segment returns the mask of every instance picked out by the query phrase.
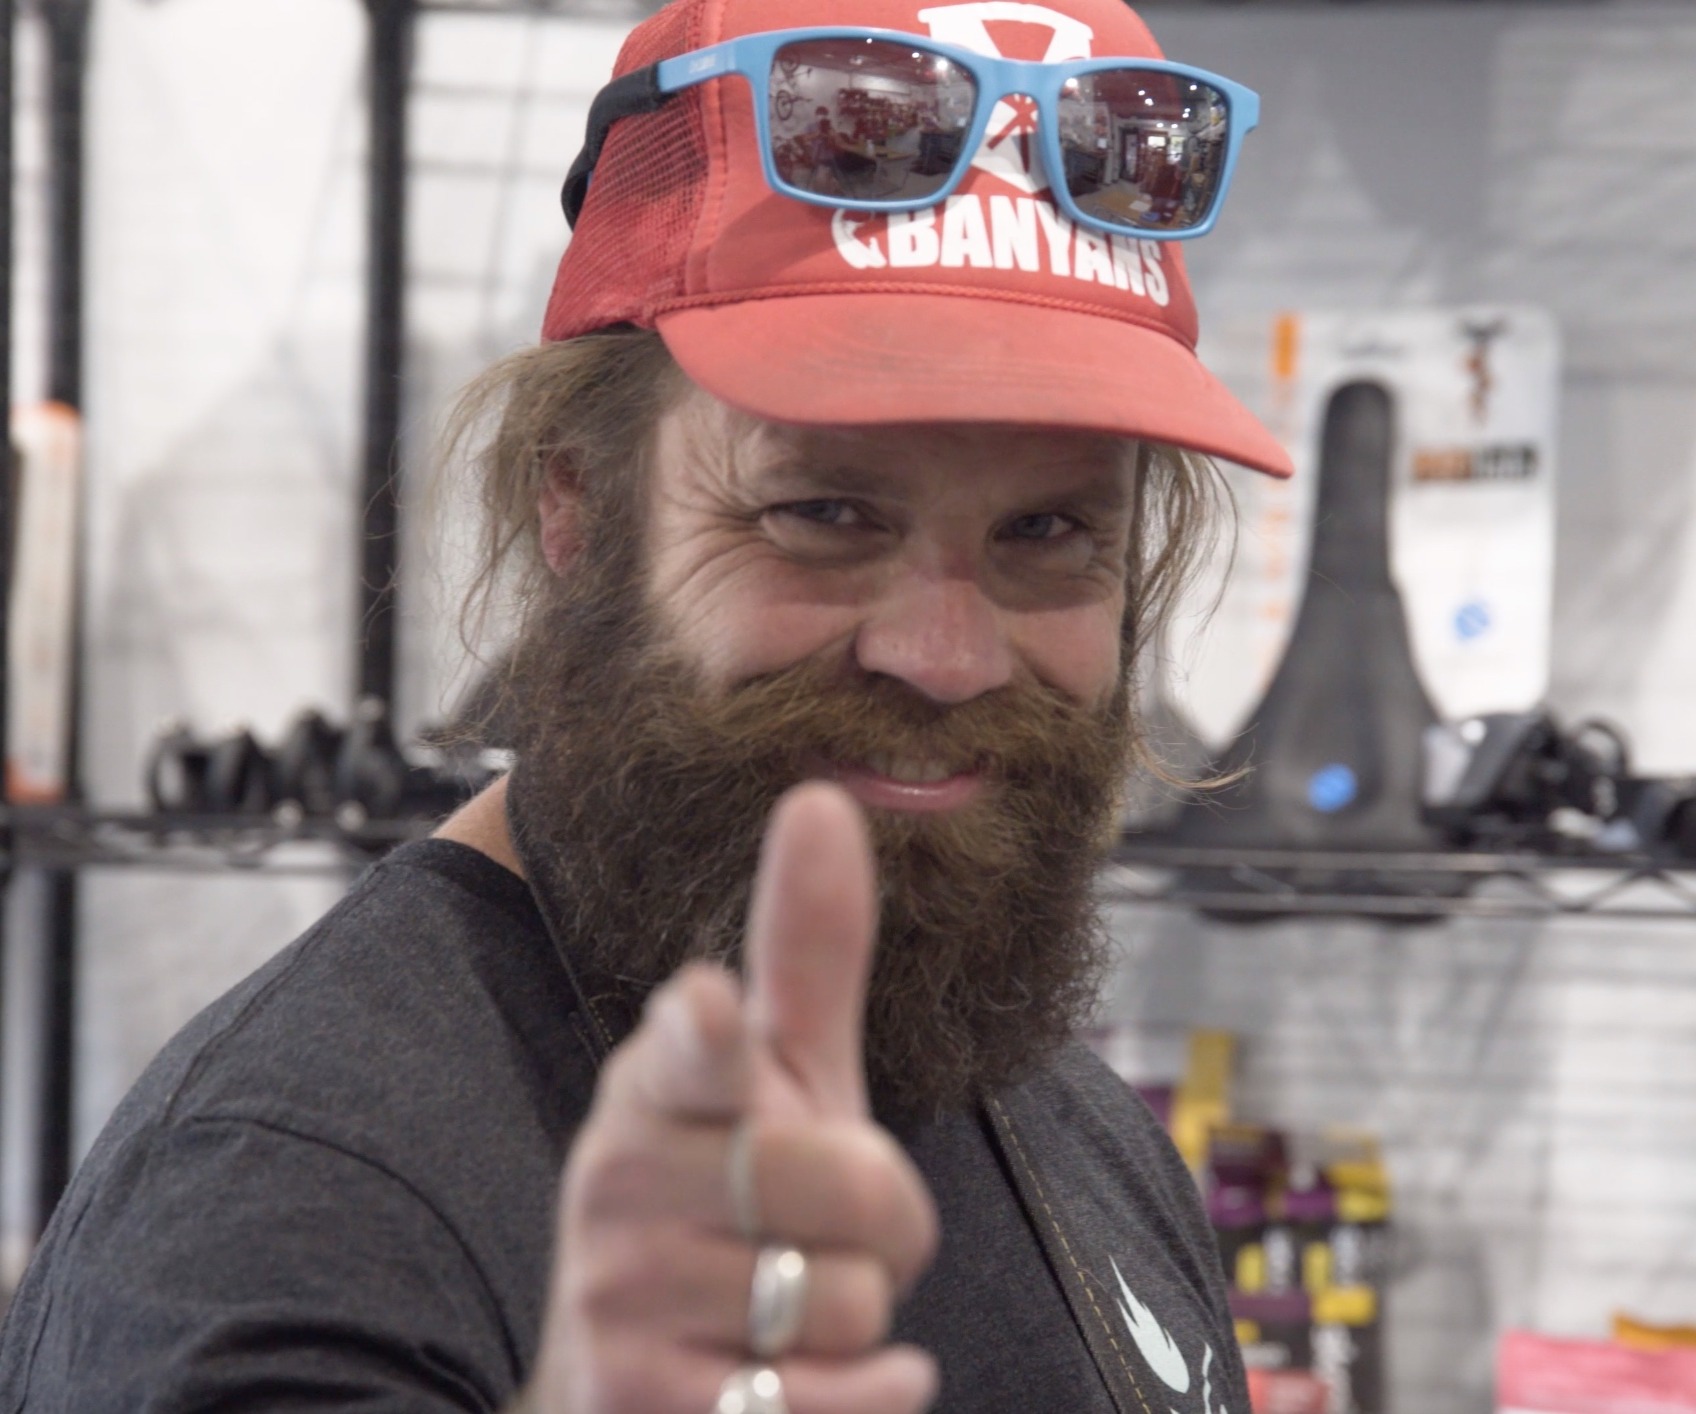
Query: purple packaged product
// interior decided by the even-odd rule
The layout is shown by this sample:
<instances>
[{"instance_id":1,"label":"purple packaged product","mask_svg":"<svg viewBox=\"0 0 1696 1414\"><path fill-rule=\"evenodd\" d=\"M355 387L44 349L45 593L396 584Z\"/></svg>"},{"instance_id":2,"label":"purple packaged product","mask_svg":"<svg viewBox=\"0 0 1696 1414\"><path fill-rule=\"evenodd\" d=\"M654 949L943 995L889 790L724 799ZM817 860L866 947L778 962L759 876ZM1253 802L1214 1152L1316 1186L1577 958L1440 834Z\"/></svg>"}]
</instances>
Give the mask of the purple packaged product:
<instances>
[{"instance_id":1,"label":"purple packaged product","mask_svg":"<svg viewBox=\"0 0 1696 1414\"><path fill-rule=\"evenodd\" d=\"M1233 1290L1228 1298L1245 1366L1251 1369L1310 1369L1312 1364L1312 1310L1310 1298L1304 1292L1264 1293L1246 1293Z\"/></svg>"},{"instance_id":2,"label":"purple packaged product","mask_svg":"<svg viewBox=\"0 0 1696 1414\"><path fill-rule=\"evenodd\" d=\"M1275 1290L1287 1285L1315 1292L1334 1284L1330 1244L1337 1217L1337 1196L1319 1175L1310 1172L1293 1175L1294 1183L1277 1198L1274 1226L1281 1230L1268 1251L1268 1285Z\"/></svg>"},{"instance_id":3,"label":"purple packaged product","mask_svg":"<svg viewBox=\"0 0 1696 1414\"><path fill-rule=\"evenodd\" d=\"M1337 1209L1336 1194L1323 1180L1318 1180L1312 1186L1287 1189L1282 1196L1284 1218L1294 1224L1324 1228L1335 1220Z\"/></svg>"},{"instance_id":4,"label":"purple packaged product","mask_svg":"<svg viewBox=\"0 0 1696 1414\"><path fill-rule=\"evenodd\" d=\"M1266 1221L1266 1204L1259 1189L1244 1185L1215 1182L1207 1195L1206 1204L1209 1218L1216 1230L1262 1229Z\"/></svg>"},{"instance_id":5,"label":"purple packaged product","mask_svg":"<svg viewBox=\"0 0 1696 1414\"><path fill-rule=\"evenodd\" d=\"M1208 1138L1207 1169L1217 1183L1253 1187L1267 1192L1280 1181L1286 1165L1284 1136L1280 1131L1257 1125L1234 1123L1214 1127Z\"/></svg>"},{"instance_id":6,"label":"purple packaged product","mask_svg":"<svg viewBox=\"0 0 1696 1414\"><path fill-rule=\"evenodd\" d=\"M1263 1238L1266 1226L1265 1202L1256 1188L1215 1182L1206 1197L1208 1215L1215 1232L1224 1272L1229 1283L1247 1292L1261 1291L1265 1285Z\"/></svg>"}]
</instances>

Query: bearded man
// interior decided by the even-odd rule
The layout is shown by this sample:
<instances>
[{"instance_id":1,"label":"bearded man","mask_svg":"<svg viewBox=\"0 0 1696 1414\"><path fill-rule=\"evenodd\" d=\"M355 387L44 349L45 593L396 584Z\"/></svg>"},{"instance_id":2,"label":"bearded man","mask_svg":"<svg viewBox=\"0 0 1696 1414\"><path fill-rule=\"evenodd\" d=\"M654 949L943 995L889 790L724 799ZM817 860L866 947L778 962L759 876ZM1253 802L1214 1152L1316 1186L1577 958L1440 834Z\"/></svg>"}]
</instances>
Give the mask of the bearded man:
<instances>
[{"instance_id":1,"label":"bearded man","mask_svg":"<svg viewBox=\"0 0 1696 1414\"><path fill-rule=\"evenodd\" d=\"M555 1414L903 1414L924 1408L1248 1414L1218 1260L1189 1177L1149 1113L1071 1037L1092 1000L1103 950L1090 890L1127 770L1141 758L1132 673L1208 518L1210 453L1282 474L1279 447L1194 359L1195 315L1174 243L1211 225L1255 101L1229 80L1169 64L1119 0L912 6L910 0L681 0L633 33L566 189L575 226L537 346L496 367L468 397L464 425L492 429L482 455L486 589L525 606L503 704L518 738L514 773L370 872L320 925L184 1030L138 1084L73 1182L0 1338L0 1381L9 1409L532 1409ZM824 114L841 161L793 141Z\"/></svg>"}]
</instances>

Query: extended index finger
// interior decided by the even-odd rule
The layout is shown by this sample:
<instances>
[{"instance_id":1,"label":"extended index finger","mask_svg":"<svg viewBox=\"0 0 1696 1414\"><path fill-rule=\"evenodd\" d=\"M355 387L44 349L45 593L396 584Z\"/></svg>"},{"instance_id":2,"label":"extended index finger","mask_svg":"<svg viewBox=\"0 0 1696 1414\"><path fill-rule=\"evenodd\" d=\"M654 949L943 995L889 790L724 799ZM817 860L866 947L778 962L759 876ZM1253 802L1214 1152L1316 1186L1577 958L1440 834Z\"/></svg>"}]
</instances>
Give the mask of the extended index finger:
<instances>
[{"instance_id":1,"label":"extended index finger","mask_svg":"<svg viewBox=\"0 0 1696 1414\"><path fill-rule=\"evenodd\" d=\"M746 947L748 1019L757 1061L769 1058L784 1078L798 1087L805 1106L814 1113L840 1117L864 1115L866 1104L862 1039L866 986L874 948L877 911L875 868L867 827L857 805L840 787L813 781L788 792L773 811L754 885Z\"/></svg>"}]
</instances>

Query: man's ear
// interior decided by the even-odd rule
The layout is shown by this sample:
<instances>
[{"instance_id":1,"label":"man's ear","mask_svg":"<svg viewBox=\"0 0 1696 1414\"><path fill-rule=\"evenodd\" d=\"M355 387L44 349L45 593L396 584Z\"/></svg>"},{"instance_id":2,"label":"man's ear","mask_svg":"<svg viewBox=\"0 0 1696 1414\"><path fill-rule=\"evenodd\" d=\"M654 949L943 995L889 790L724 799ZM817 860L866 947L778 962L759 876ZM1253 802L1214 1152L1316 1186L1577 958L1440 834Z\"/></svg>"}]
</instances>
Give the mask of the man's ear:
<instances>
[{"instance_id":1,"label":"man's ear","mask_svg":"<svg viewBox=\"0 0 1696 1414\"><path fill-rule=\"evenodd\" d=\"M575 470L562 464L549 468L539 493L538 508L541 552L551 571L558 577L568 572L581 548L581 487Z\"/></svg>"}]
</instances>

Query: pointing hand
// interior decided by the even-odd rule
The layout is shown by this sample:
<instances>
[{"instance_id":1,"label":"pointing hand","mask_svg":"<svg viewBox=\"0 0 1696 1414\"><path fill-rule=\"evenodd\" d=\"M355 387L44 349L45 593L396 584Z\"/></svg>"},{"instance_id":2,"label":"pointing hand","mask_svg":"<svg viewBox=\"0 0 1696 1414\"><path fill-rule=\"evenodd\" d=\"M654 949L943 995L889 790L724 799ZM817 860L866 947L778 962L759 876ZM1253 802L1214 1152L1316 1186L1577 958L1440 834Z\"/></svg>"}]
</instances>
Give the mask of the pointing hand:
<instances>
[{"instance_id":1,"label":"pointing hand","mask_svg":"<svg viewBox=\"0 0 1696 1414\"><path fill-rule=\"evenodd\" d=\"M899 1146L869 1118L862 1052L863 1015L878 913L872 852L858 807L837 787L813 782L790 791L773 811L754 884L745 949L746 986L715 966L691 963L652 995L639 1027L608 1061L566 1168L549 1308L529 1400L547 1414L698 1414L786 1408L793 1414L916 1414L934 1398L936 1374L928 1354L886 1344L895 1301L927 1266L937 1241L934 1209L922 1181ZM763 1382L744 1392L733 1377L769 1363L751 1353L751 1302L762 1248L765 1313L784 1348L769 1361L781 1384L782 1405L759 1402ZM804 1256L804 1281L780 1290L776 1262L791 1246Z\"/></svg>"}]
</instances>

